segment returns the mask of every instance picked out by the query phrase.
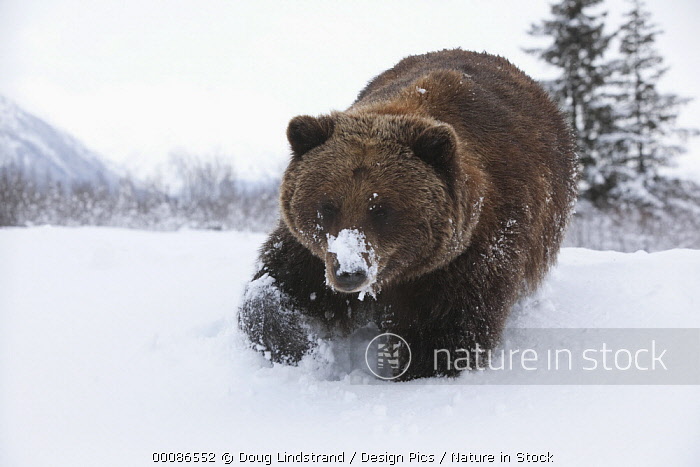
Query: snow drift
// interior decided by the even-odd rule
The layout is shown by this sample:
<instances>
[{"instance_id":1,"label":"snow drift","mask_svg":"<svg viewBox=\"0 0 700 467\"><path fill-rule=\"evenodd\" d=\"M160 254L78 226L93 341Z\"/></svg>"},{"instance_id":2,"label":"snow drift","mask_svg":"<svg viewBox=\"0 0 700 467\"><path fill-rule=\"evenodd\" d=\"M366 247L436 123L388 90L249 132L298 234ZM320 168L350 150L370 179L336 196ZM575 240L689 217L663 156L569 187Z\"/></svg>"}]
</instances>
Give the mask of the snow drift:
<instances>
[{"instance_id":1,"label":"snow drift","mask_svg":"<svg viewBox=\"0 0 700 467\"><path fill-rule=\"evenodd\" d=\"M342 343L324 346L316 359L305 359L299 367L272 366L262 357L247 349L235 328L235 312L264 236L244 233L187 231L162 233L93 228L0 229L0 466L153 466L153 452L212 452L221 466L224 453L259 455L267 453L340 452L374 455L419 453L450 458L451 453L482 454L550 453L557 465L696 465L700 459L700 386L545 386L472 384L485 374L465 374L456 379L436 379L385 384L354 365L353 350ZM565 248L557 265L537 295L519 302L509 323L509 327L614 328L700 328L700 251L688 250L627 254Z\"/></svg>"}]
</instances>

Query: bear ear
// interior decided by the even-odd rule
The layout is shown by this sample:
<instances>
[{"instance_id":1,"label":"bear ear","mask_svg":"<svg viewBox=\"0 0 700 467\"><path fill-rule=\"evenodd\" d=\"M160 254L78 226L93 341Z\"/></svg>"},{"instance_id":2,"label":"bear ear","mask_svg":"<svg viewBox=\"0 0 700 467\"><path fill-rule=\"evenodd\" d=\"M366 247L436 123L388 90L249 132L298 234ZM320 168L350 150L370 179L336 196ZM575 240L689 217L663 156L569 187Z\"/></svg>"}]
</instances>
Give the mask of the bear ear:
<instances>
[{"instance_id":1,"label":"bear ear","mask_svg":"<svg viewBox=\"0 0 700 467\"><path fill-rule=\"evenodd\" d=\"M332 118L327 116L323 116L318 118L304 115L293 118L290 122L287 129L287 137L293 153L295 157L299 158L310 150L322 144L329 139L333 132L334 126L334 122Z\"/></svg>"},{"instance_id":2,"label":"bear ear","mask_svg":"<svg viewBox=\"0 0 700 467\"><path fill-rule=\"evenodd\" d=\"M416 156L432 166L440 172L446 173L449 172L454 162L457 144L455 132L449 125L440 124L431 126L419 133L411 145L411 148Z\"/></svg>"}]
</instances>

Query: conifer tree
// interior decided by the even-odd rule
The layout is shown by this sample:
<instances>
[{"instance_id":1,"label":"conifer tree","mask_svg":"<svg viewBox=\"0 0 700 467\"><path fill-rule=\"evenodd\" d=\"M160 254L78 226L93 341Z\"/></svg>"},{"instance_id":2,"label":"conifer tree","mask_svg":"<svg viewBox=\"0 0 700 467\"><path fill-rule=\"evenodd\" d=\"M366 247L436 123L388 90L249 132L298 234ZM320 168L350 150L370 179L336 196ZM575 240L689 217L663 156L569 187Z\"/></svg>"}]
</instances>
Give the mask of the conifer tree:
<instances>
[{"instance_id":1,"label":"conifer tree","mask_svg":"<svg viewBox=\"0 0 700 467\"><path fill-rule=\"evenodd\" d=\"M582 166L581 189L582 195L595 200L604 196L609 189L611 181L607 175L610 171L611 148L604 136L613 131L611 102L604 95L604 86L611 73L610 64L604 61L604 56L612 37L604 32L606 12L595 13L591 11L601 4L603 0L563 0L551 7L552 18L532 25L529 35L552 37L552 43L544 48L525 49L558 69L560 76L545 84L562 109L569 114L571 127L577 135L580 161Z\"/></svg>"},{"instance_id":2,"label":"conifer tree","mask_svg":"<svg viewBox=\"0 0 700 467\"><path fill-rule=\"evenodd\" d=\"M682 142L689 135L697 134L697 130L677 128L676 124L679 108L691 100L672 94L661 94L657 85L668 69L664 66L662 57L655 48L656 37L662 32L651 20L651 13L645 9L643 0L630 0L631 8L624 16L625 20L618 32L620 59L615 62L613 78L611 82L611 96L615 101L613 117L616 129L610 142L614 145L618 160L617 169L619 181L633 179L642 182L641 187L656 179L660 167L668 164L673 157L685 151Z\"/></svg>"}]
</instances>

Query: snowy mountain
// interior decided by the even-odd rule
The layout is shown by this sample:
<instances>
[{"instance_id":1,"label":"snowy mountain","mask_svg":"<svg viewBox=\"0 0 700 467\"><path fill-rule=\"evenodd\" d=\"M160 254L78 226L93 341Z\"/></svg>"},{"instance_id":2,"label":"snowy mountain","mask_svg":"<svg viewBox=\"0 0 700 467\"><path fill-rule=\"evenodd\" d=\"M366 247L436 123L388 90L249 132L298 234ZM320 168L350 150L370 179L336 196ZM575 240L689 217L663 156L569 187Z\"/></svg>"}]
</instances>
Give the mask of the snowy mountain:
<instances>
[{"instance_id":1,"label":"snowy mountain","mask_svg":"<svg viewBox=\"0 0 700 467\"><path fill-rule=\"evenodd\" d=\"M98 155L88 149L77 140L68 134L55 128L39 118L23 110L7 98L0 96L0 167L12 164L17 165L40 181L50 178L66 184L85 182L114 185L118 177L116 172Z\"/></svg>"}]
</instances>

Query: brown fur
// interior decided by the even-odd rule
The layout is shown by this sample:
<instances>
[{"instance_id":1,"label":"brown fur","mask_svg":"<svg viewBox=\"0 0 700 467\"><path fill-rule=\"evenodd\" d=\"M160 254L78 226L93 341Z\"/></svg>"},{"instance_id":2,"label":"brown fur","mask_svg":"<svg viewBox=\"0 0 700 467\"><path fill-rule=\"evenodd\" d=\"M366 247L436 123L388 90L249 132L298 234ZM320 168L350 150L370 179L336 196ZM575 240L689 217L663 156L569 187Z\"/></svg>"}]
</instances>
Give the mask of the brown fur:
<instances>
[{"instance_id":1,"label":"brown fur","mask_svg":"<svg viewBox=\"0 0 700 467\"><path fill-rule=\"evenodd\" d=\"M284 177L281 189L282 222L261 251L262 266L255 279L269 274L285 300L285 326L277 326L279 313L262 298L246 300L239 315L241 326L255 344L271 351L274 360L295 362L311 347L310 341L302 344L288 336L301 336L302 320L319 321L325 329L349 331L371 319L383 330L397 333L409 342L414 358L406 378L453 372L433 367L433 350L470 348L476 343L488 349L497 343L509 309L522 293L534 290L556 257L575 196L576 163L572 135L563 117L539 85L503 58L458 49L408 57L372 80L349 109L321 117L297 117L290 122L288 137L294 154ZM327 235L337 236L342 229L360 229L379 257L375 297L359 301L356 293L339 293L333 274L326 274L337 264L334 253L328 253Z\"/></svg>"}]
</instances>

